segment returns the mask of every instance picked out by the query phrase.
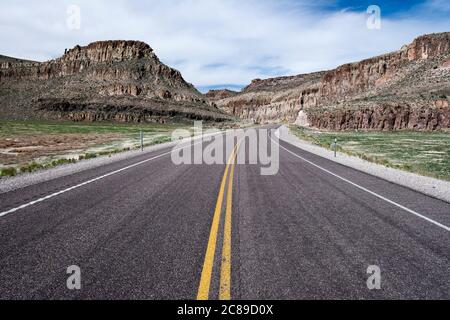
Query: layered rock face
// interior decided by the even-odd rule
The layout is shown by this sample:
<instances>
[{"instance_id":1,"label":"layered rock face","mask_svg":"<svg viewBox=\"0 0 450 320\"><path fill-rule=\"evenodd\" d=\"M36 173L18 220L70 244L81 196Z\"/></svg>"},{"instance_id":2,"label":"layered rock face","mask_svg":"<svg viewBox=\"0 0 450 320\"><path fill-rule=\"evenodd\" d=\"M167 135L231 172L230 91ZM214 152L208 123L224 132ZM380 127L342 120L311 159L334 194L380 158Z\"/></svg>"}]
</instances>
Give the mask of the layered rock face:
<instances>
[{"instance_id":1,"label":"layered rock face","mask_svg":"<svg viewBox=\"0 0 450 320\"><path fill-rule=\"evenodd\" d=\"M232 97L238 94L238 92L226 89L223 89L219 90L212 90L208 91L205 95L209 100L214 101L223 99L227 98Z\"/></svg>"},{"instance_id":2,"label":"layered rock face","mask_svg":"<svg viewBox=\"0 0 450 320\"><path fill-rule=\"evenodd\" d=\"M241 118L252 120L257 123L265 123L285 121L290 122L294 122L300 111L306 106L310 106L315 105L316 101L317 91L316 85L324 73L314 73L312 74L302 75L290 77L283 77L264 80L256 79L240 93L231 97L215 101L218 107L229 113Z\"/></svg>"},{"instance_id":3,"label":"layered rock face","mask_svg":"<svg viewBox=\"0 0 450 320\"><path fill-rule=\"evenodd\" d=\"M219 121L224 121L232 118L210 104L193 86L185 81L180 72L161 63L149 45L138 41L104 41L92 43L85 47L77 46L69 50L60 58L42 63L0 58L0 117L18 119L37 118L68 119L78 121L125 121L139 122L143 121L164 122L180 119L201 119Z\"/></svg>"},{"instance_id":4,"label":"layered rock face","mask_svg":"<svg viewBox=\"0 0 450 320\"><path fill-rule=\"evenodd\" d=\"M441 33L419 37L412 43L395 52L356 63L347 64L330 71L290 77L285 77L263 80L255 80L239 94L214 101L220 108L237 116L250 119L258 123L277 122L284 121L333 130L366 129L388 130L403 129L430 130L449 129L450 115L449 107L450 87L450 33Z\"/></svg>"}]
</instances>

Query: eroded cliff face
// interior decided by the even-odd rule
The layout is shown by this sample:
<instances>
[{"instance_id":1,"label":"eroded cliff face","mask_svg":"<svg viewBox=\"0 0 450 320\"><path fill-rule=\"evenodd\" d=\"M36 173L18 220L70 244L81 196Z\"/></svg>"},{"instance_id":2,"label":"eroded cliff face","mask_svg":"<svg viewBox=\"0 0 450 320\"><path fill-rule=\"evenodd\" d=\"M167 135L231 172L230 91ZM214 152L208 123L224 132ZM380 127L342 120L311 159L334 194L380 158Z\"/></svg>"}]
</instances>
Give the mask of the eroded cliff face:
<instances>
[{"instance_id":1,"label":"eroded cliff face","mask_svg":"<svg viewBox=\"0 0 450 320\"><path fill-rule=\"evenodd\" d=\"M266 123L283 121L294 122L300 111L307 107L315 106L317 102L318 89L317 85L324 73L305 74L291 77L283 77L264 80L256 79L239 94L228 98L217 100L215 102L219 108L238 117L252 120L258 123Z\"/></svg>"},{"instance_id":2,"label":"eroded cliff face","mask_svg":"<svg viewBox=\"0 0 450 320\"><path fill-rule=\"evenodd\" d=\"M383 105L376 105L372 107L367 107L354 110L340 110L316 112L312 112L308 114L306 122L301 123L300 116L297 120L299 125L312 125L318 128L324 128L330 130L356 130L361 129L382 130L386 131L403 129L432 131L450 128L450 110L447 99L443 104L441 100L437 100L434 107L414 106L413 104L401 103L387 103Z\"/></svg>"},{"instance_id":3,"label":"eroded cliff face","mask_svg":"<svg viewBox=\"0 0 450 320\"><path fill-rule=\"evenodd\" d=\"M185 81L180 72L161 63L149 45L138 41L104 41L92 43L85 47L77 46L69 50L60 58L43 63L2 59L0 70L0 117L20 119L27 118L50 118L93 121L107 120L124 121L154 121L165 122L178 117L224 121L232 118L213 106L190 84Z\"/></svg>"},{"instance_id":4,"label":"eroded cliff face","mask_svg":"<svg viewBox=\"0 0 450 320\"><path fill-rule=\"evenodd\" d=\"M262 80L255 80L238 95L215 101L220 108L239 117L250 119L258 123L277 122L284 121L326 129L340 130L353 129L373 129L390 130L401 129L434 130L450 128L448 106L450 91L450 32L423 36L416 39L412 43L395 52L354 63L344 65L326 72Z\"/></svg>"}]
</instances>

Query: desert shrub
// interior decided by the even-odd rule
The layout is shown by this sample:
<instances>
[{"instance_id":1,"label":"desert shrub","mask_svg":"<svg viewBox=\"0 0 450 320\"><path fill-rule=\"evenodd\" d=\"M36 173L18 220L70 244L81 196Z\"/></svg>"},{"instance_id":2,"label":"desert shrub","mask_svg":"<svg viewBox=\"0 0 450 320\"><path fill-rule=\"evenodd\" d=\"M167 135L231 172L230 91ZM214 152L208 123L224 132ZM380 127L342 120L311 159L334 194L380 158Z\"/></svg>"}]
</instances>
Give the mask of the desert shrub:
<instances>
[{"instance_id":1,"label":"desert shrub","mask_svg":"<svg viewBox=\"0 0 450 320\"><path fill-rule=\"evenodd\" d=\"M33 163L23 166L20 168L20 172L25 173L30 173L40 169L44 168L44 166L33 162Z\"/></svg>"},{"instance_id":2,"label":"desert shrub","mask_svg":"<svg viewBox=\"0 0 450 320\"><path fill-rule=\"evenodd\" d=\"M49 167L55 167L61 165L75 163L78 161L75 159L66 159L62 158L64 159L60 159L52 161L50 165L46 166Z\"/></svg>"},{"instance_id":3,"label":"desert shrub","mask_svg":"<svg viewBox=\"0 0 450 320\"><path fill-rule=\"evenodd\" d=\"M13 167L8 167L10 168L4 168L0 170L0 176L15 176L17 173L17 169Z\"/></svg>"},{"instance_id":4,"label":"desert shrub","mask_svg":"<svg viewBox=\"0 0 450 320\"><path fill-rule=\"evenodd\" d=\"M84 159L92 159L97 158L97 154L93 153L87 153L84 155Z\"/></svg>"},{"instance_id":5,"label":"desert shrub","mask_svg":"<svg viewBox=\"0 0 450 320\"><path fill-rule=\"evenodd\" d=\"M165 136L161 137L159 137L152 141L153 144L161 144L169 142L171 142L171 137Z\"/></svg>"},{"instance_id":6,"label":"desert shrub","mask_svg":"<svg viewBox=\"0 0 450 320\"><path fill-rule=\"evenodd\" d=\"M413 166L409 164L402 164L402 167L404 170L411 171L413 170Z\"/></svg>"}]
</instances>

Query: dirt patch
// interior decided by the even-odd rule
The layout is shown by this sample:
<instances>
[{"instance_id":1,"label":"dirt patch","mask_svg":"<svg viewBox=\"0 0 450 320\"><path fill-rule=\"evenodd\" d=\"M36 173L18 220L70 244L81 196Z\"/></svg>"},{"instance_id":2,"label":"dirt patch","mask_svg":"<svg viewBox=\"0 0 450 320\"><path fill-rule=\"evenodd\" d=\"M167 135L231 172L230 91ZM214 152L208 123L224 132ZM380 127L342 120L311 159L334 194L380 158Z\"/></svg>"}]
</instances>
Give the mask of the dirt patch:
<instances>
[{"instance_id":1,"label":"dirt patch","mask_svg":"<svg viewBox=\"0 0 450 320\"><path fill-rule=\"evenodd\" d=\"M15 165L28 163L40 157L52 156L75 150L84 150L93 146L121 139L123 135L117 134L51 134L45 135L34 136L20 136L20 138L0 138L0 165Z\"/></svg>"},{"instance_id":2,"label":"dirt patch","mask_svg":"<svg viewBox=\"0 0 450 320\"><path fill-rule=\"evenodd\" d=\"M446 68L450 68L450 59L446 60L443 64L443 67Z\"/></svg>"}]
</instances>

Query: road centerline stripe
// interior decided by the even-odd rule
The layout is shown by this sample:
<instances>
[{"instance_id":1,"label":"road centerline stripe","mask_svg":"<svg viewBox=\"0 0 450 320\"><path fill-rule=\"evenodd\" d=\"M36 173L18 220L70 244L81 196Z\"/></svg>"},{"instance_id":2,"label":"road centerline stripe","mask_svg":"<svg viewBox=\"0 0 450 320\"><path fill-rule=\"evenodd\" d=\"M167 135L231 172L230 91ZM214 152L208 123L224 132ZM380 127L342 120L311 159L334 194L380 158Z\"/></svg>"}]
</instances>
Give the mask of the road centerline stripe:
<instances>
[{"instance_id":1,"label":"road centerline stripe","mask_svg":"<svg viewBox=\"0 0 450 320\"><path fill-rule=\"evenodd\" d=\"M236 149L235 155L234 155L229 178L227 195L226 208L224 228L224 235L222 252L221 269L220 279L219 296L219 300L231 300L231 245L232 223L232 212L233 190L233 186L234 174L238 151L239 153L240 142Z\"/></svg>"},{"instance_id":2,"label":"road centerline stripe","mask_svg":"<svg viewBox=\"0 0 450 320\"><path fill-rule=\"evenodd\" d=\"M331 175L341 180L354 186L355 187L372 195L412 214L443 229L450 232L450 227L444 225L415 211L406 207L372 191L351 181L336 174L302 157L282 146L273 139L271 140L283 149L289 153L302 160Z\"/></svg>"},{"instance_id":3,"label":"road centerline stripe","mask_svg":"<svg viewBox=\"0 0 450 320\"><path fill-rule=\"evenodd\" d=\"M215 209L209 238L203 266L201 276L197 297L197 300L208 300L211 282L212 272L214 263L214 259L216 248L217 238L221 215L224 195L229 170L231 161L235 154L236 148L236 144L227 162L227 163L220 187Z\"/></svg>"}]
</instances>

